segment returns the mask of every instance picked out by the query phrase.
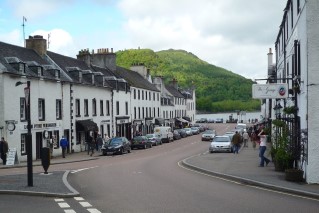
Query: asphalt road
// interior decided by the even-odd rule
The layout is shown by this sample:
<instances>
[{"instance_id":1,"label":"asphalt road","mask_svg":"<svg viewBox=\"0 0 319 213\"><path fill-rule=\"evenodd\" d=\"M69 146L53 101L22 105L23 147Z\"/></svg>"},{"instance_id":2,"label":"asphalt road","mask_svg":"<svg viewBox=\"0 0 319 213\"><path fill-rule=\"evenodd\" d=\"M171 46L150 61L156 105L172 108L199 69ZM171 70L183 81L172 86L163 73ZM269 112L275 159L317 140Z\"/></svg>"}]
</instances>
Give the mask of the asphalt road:
<instances>
[{"instance_id":1,"label":"asphalt road","mask_svg":"<svg viewBox=\"0 0 319 213\"><path fill-rule=\"evenodd\" d=\"M57 198L34 197L7 195L0 195L0 212L31 212L35 213L46 212L57 212L71 213L88 212L92 213L105 212L135 213L154 212L172 212L176 213L185 212L257 212L318 212L319 202L315 200L307 199L261 189L224 180L191 171L181 167L178 162L190 156L208 151L209 142L202 142L199 135L197 135L149 149L143 150L135 150L131 153L120 156L110 156L102 157L98 160L68 164L52 165L49 170L73 170L69 177L70 184L81 194L81 198L65 198L61 200ZM225 124L214 124L217 134L221 134L227 130L233 129L233 125ZM221 161L232 154L222 153L217 160ZM71 207L64 208L67 204ZM42 168L34 168L35 171Z\"/></svg>"}]
</instances>

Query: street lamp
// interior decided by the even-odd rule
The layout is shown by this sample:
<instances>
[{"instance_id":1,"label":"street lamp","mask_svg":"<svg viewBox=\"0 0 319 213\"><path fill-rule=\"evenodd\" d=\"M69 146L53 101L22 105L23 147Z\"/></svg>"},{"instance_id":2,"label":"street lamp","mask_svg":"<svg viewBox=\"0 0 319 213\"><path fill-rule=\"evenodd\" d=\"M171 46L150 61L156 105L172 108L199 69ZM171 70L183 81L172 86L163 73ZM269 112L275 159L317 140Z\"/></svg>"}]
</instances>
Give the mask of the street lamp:
<instances>
[{"instance_id":1,"label":"street lamp","mask_svg":"<svg viewBox=\"0 0 319 213\"><path fill-rule=\"evenodd\" d=\"M281 109L283 108L279 102L278 105L277 103L273 109L275 110L276 119L277 118L279 118L280 120L281 116Z\"/></svg>"},{"instance_id":2,"label":"street lamp","mask_svg":"<svg viewBox=\"0 0 319 213\"><path fill-rule=\"evenodd\" d=\"M26 141L27 161L27 166L28 182L28 186L33 186L33 174L32 155L32 140L31 127L32 129L31 122L31 113L30 92L30 81L25 82L21 82L20 81L16 82L15 86L18 86L22 84L27 84L27 87L24 88L25 96L26 109L27 127L28 132L27 135Z\"/></svg>"}]
</instances>

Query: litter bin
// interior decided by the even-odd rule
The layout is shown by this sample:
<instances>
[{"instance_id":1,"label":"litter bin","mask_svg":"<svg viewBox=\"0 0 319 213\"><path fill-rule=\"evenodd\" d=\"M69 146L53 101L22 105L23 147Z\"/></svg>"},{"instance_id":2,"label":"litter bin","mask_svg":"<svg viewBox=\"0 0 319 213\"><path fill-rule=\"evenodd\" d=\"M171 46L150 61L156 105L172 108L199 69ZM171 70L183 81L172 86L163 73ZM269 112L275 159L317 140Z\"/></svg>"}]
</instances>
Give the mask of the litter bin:
<instances>
[{"instance_id":1,"label":"litter bin","mask_svg":"<svg viewBox=\"0 0 319 213\"><path fill-rule=\"evenodd\" d=\"M45 173L44 171L44 174L48 174L48 172L47 171L50 165L51 154L50 153L50 148L48 147L44 147L43 149L42 147L41 154L41 159L42 165L44 169Z\"/></svg>"}]
</instances>

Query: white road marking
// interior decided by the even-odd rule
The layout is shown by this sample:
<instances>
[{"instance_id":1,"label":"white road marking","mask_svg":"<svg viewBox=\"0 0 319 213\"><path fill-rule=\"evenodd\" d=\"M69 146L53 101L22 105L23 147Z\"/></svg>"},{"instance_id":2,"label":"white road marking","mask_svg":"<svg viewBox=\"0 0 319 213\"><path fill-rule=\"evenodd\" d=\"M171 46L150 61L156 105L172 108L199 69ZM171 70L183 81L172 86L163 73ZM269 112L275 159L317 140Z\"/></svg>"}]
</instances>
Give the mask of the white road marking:
<instances>
[{"instance_id":1,"label":"white road marking","mask_svg":"<svg viewBox=\"0 0 319 213\"><path fill-rule=\"evenodd\" d=\"M92 205L90 203L86 202L78 202L83 206L81 207L86 207L84 208L88 207L92 207Z\"/></svg>"},{"instance_id":2,"label":"white road marking","mask_svg":"<svg viewBox=\"0 0 319 213\"><path fill-rule=\"evenodd\" d=\"M99 166L93 166L95 167L90 167L76 170L74 170L71 172L72 174L82 171L90 169L96 168Z\"/></svg>"},{"instance_id":3,"label":"white road marking","mask_svg":"<svg viewBox=\"0 0 319 213\"><path fill-rule=\"evenodd\" d=\"M62 208L69 208L70 207L69 204L68 204L64 202L62 203L58 203L58 205Z\"/></svg>"},{"instance_id":4,"label":"white road marking","mask_svg":"<svg viewBox=\"0 0 319 213\"><path fill-rule=\"evenodd\" d=\"M57 202L63 202L65 200L63 199L53 199Z\"/></svg>"},{"instance_id":5,"label":"white road marking","mask_svg":"<svg viewBox=\"0 0 319 213\"><path fill-rule=\"evenodd\" d=\"M86 209L91 213L101 213L99 210L95 209Z\"/></svg>"},{"instance_id":6,"label":"white road marking","mask_svg":"<svg viewBox=\"0 0 319 213\"><path fill-rule=\"evenodd\" d=\"M79 201L83 201L85 199L81 197L74 197L75 200Z\"/></svg>"},{"instance_id":7,"label":"white road marking","mask_svg":"<svg viewBox=\"0 0 319 213\"><path fill-rule=\"evenodd\" d=\"M77 212L71 209L68 210L64 210L65 213L75 213Z\"/></svg>"}]
</instances>

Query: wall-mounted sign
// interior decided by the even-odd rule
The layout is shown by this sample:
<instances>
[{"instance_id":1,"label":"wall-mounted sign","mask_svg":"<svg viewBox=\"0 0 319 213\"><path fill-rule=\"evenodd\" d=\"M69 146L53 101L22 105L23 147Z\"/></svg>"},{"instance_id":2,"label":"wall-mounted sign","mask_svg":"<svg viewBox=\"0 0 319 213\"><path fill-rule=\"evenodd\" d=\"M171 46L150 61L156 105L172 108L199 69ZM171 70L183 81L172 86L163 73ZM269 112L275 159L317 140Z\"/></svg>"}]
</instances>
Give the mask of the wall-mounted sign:
<instances>
[{"instance_id":1,"label":"wall-mounted sign","mask_svg":"<svg viewBox=\"0 0 319 213\"><path fill-rule=\"evenodd\" d=\"M280 99L287 98L288 96L288 84L253 84L252 87L252 94L253 98L258 99Z\"/></svg>"}]
</instances>

